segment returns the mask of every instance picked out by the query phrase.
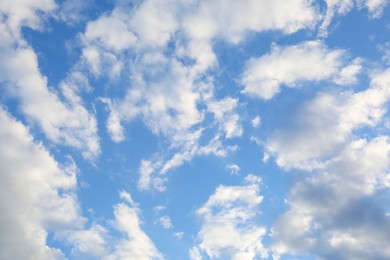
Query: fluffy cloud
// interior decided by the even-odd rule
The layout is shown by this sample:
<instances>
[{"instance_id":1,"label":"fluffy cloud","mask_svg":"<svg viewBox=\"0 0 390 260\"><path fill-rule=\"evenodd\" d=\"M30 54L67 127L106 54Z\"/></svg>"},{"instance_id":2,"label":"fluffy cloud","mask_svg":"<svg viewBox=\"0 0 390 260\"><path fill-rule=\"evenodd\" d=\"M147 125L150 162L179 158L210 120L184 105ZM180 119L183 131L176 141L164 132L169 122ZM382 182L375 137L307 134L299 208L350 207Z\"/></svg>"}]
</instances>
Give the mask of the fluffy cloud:
<instances>
[{"instance_id":1,"label":"fluffy cloud","mask_svg":"<svg viewBox=\"0 0 390 260\"><path fill-rule=\"evenodd\" d=\"M232 164L228 164L226 167L226 170L230 172L231 175L235 175L240 174L240 170L241 170L239 166L237 164L231 163Z\"/></svg>"},{"instance_id":2,"label":"fluffy cloud","mask_svg":"<svg viewBox=\"0 0 390 260\"><path fill-rule=\"evenodd\" d=\"M124 204L126 203L120 203L114 206L114 213L115 219L113 222L115 229L124 234L124 238L113 243L114 252L102 258L106 260L125 259L164 259L160 253L156 248L151 240L141 228L141 224L139 210L135 203Z\"/></svg>"},{"instance_id":3,"label":"fluffy cloud","mask_svg":"<svg viewBox=\"0 0 390 260\"><path fill-rule=\"evenodd\" d=\"M160 223L164 229L171 229L173 227L172 222L169 216L166 215L161 217L160 216L159 221Z\"/></svg>"},{"instance_id":4,"label":"fluffy cloud","mask_svg":"<svg viewBox=\"0 0 390 260\"><path fill-rule=\"evenodd\" d=\"M382 14L384 9L390 2L389 0L357 0L358 4L365 6L368 10L371 17L372 18L379 18Z\"/></svg>"},{"instance_id":5,"label":"fluffy cloud","mask_svg":"<svg viewBox=\"0 0 390 260\"><path fill-rule=\"evenodd\" d=\"M163 259L163 257L147 234L142 229L141 213L138 204L133 201L130 194L122 190L119 194L123 202L113 205L113 211L114 219L104 221L109 224L104 226L97 224L93 224L91 228L78 230L71 230L62 234L67 240L73 244L72 253L73 257L79 259L102 259L106 260L129 259Z\"/></svg>"},{"instance_id":6,"label":"fluffy cloud","mask_svg":"<svg viewBox=\"0 0 390 260\"><path fill-rule=\"evenodd\" d=\"M58 233L64 230L81 228L85 220L80 215L77 199L73 191L76 186L75 167L61 167L40 144L35 143L24 126L9 116L4 110L0 108L0 141L2 145L0 149L0 163L1 167L0 176L0 206L2 214L0 216L0 226L2 231L0 235L0 259L64 259L64 256L60 250L48 246L46 241L49 232Z\"/></svg>"},{"instance_id":7,"label":"fluffy cloud","mask_svg":"<svg viewBox=\"0 0 390 260\"><path fill-rule=\"evenodd\" d=\"M347 85L355 83L357 74L361 68L359 59L354 60L350 65L346 63L345 51L328 49L324 44L318 41L309 41L293 46L284 47L274 46L269 54L248 61L242 76L241 81L245 87L242 92L245 94L265 99L270 99L276 95L280 90L280 86L294 87L305 81L314 81L329 80L342 85Z\"/></svg>"},{"instance_id":8,"label":"fluffy cloud","mask_svg":"<svg viewBox=\"0 0 390 260\"><path fill-rule=\"evenodd\" d=\"M349 92L331 93L323 93L318 95L315 99L305 103L298 113L293 116L293 122L286 128L282 128L274 132L267 141L266 148L269 153L276 155L276 161L280 166L288 168L295 167L305 169L309 169L317 167L321 167L321 160L333 155L347 141L352 137L353 131L361 127L366 126L372 127L378 124L381 120L386 111L386 105L390 96L390 71L384 71L373 76L369 88L360 92L353 93Z\"/></svg>"},{"instance_id":9,"label":"fluffy cloud","mask_svg":"<svg viewBox=\"0 0 390 260\"><path fill-rule=\"evenodd\" d=\"M368 141L363 139L353 141L343 149L341 153L326 163L324 169L294 184L287 200L290 208L274 225L272 235L274 243L272 247L276 255L287 253L291 254L310 253L323 258L342 259L386 259L390 257L389 243L390 219L384 207L379 203L377 195L381 188L380 183L388 176L390 145L387 137L381 136Z\"/></svg>"},{"instance_id":10,"label":"fluffy cloud","mask_svg":"<svg viewBox=\"0 0 390 260\"><path fill-rule=\"evenodd\" d=\"M23 26L29 27L33 29L42 29L42 18L46 15L50 15L54 11L57 6L54 0L43 0L33 1L23 0L17 1L9 0L5 0L0 2L0 13L6 17L1 16L1 20L6 19L7 24L9 27L9 29L15 37L20 38L21 36L20 28Z\"/></svg>"},{"instance_id":11,"label":"fluffy cloud","mask_svg":"<svg viewBox=\"0 0 390 260\"><path fill-rule=\"evenodd\" d=\"M218 65L212 44L213 39L220 38L237 44L250 32L259 32L278 29L284 33L289 34L303 28L313 27L317 21L315 9L311 1L295 0L287 4L282 1L274 1L270 4L263 1L247 0L239 5L234 1L175 1L147 0L132 6L131 11L125 2L118 2L112 12L105 13L94 21L88 23L85 32L80 36L83 46L81 63L97 77L107 76L111 79L117 77L122 77L124 82L130 82L125 97L106 97L101 99L108 106L110 113L107 123L108 131L115 142L122 142L126 137L124 123L140 118L154 134L166 138L171 145L167 152L175 154L165 162L161 158L167 155L154 155L154 159L144 160L141 166L141 177L139 187L147 188L154 179L155 187L161 190L166 179L162 176L152 178L151 175L164 175L167 171L200 154L221 154L222 131L225 138L240 137L243 132L237 110L238 99L228 98L219 100L214 97L213 79L207 74ZM202 124L208 113L213 114L218 127L213 138L209 140L209 145L194 144L195 136L202 133ZM185 141L180 135L193 136Z\"/></svg>"},{"instance_id":12,"label":"fluffy cloud","mask_svg":"<svg viewBox=\"0 0 390 260\"><path fill-rule=\"evenodd\" d=\"M264 197L259 195L259 187L255 184L247 186L219 186L214 193L202 207L198 209L196 213L203 221L201 229L198 234L199 244L192 248L189 252L191 259L201 259L201 253L204 252L211 258L218 258L223 256L233 259L254 259L257 257L267 257L267 252L263 247L261 240L265 232L264 228L255 224L254 220L256 216L259 205Z\"/></svg>"},{"instance_id":13,"label":"fluffy cloud","mask_svg":"<svg viewBox=\"0 0 390 260\"><path fill-rule=\"evenodd\" d=\"M16 99L24 115L34 124L39 125L48 138L55 143L64 144L76 148L81 151L86 158L94 158L100 153L99 142L97 135L96 119L84 108L82 100L77 96L80 89L76 85L84 85L85 78L75 74L70 76L60 86L62 96L49 89L46 77L40 73L36 54L32 48L21 38L19 34L21 28L15 26L29 26L36 29L41 20L37 12L51 11L52 7L51 1L41 1L33 4L25 4L22 0L15 6L4 0L0 6L0 11L7 15L6 18L1 17L0 24L0 36L2 40L0 47L0 82L9 96Z\"/></svg>"},{"instance_id":14,"label":"fluffy cloud","mask_svg":"<svg viewBox=\"0 0 390 260\"><path fill-rule=\"evenodd\" d=\"M110 237L110 229L94 223L89 229L84 228L88 220L81 216L78 200L74 192L77 186L76 173L76 167L73 162L63 166L59 165L42 145L35 142L28 132L25 126L18 122L2 109L0 109L0 140L2 144L0 151L0 163L1 167L0 176L0 206L2 213L0 217L0 225L2 232L0 236L0 259L65 259L65 255L60 250L48 245L48 234L52 234L56 242L71 244L72 252L75 256L96 257L103 259L152 258L161 258L160 254L154 246L150 239L141 229L139 209L128 193L121 192L121 198L127 202L114 205L114 219L111 223L114 228L125 235Z\"/></svg>"},{"instance_id":15,"label":"fluffy cloud","mask_svg":"<svg viewBox=\"0 0 390 260\"><path fill-rule=\"evenodd\" d=\"M237 106L238 100L231 98L227 98L217 101L212 101L208 102L208 110L213 113L216 120L220 125L220 127L225 134L226 138L239 137L243 134L243 130L239 122L239 114L235 110Z\"/></svg>"},{"instance_id":16,"label":"fluffy cloud","mask_svg":"<svg viewBox=\"0 0 390 260\"><path fill-rule=\"evenodd\" d=\"M312 6L311 1L294 0L287 3L279 0L270 2L265 1L247 0L239 3L232 0L226 1L215 0L211 1L193 1L198 3L197 9L184 19L183 24L184 30L193 38L199 40L208 40L217 36L221 36L233 42L238 42L242 40L246 32L252 31L257 32L272 30L280 30L286 33L292 33L300 29L310 27L314 25L317 19L315 10Z\"/></svg>"}]
</instances>

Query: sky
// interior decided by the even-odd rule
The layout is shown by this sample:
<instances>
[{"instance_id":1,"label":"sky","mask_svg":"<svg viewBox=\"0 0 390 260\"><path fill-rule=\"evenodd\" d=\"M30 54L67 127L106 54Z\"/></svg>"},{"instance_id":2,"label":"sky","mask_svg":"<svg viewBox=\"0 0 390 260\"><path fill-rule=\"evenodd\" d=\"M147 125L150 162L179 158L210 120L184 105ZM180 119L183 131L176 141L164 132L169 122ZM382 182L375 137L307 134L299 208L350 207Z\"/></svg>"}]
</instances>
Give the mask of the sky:
<instances>
[{"instance_id":1,"label":"sky","mask_svg":"<svg viewBox=\"0 0 390 260\"><path fill-rule=\"evenodd\" d=\"M237 260L256 259L390 259L390 112L390 0L384 0L89 0L0 0L0 259L101 259L106 260L139 259L233 259Z\"/></svg>"}]
</instances>

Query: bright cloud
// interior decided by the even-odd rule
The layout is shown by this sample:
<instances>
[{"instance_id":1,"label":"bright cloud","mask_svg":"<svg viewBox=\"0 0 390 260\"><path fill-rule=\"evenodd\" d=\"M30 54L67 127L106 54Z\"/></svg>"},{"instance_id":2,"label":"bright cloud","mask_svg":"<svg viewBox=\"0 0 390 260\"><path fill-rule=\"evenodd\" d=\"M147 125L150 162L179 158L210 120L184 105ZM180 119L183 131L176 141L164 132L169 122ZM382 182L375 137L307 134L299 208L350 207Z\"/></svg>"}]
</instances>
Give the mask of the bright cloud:
<instances>
[{"instance_id":1,"label":"bright cloud","mask_svg":"<svg viewBox=\"0 0 390 260\"><path fill-rule=\"evenodd\" d=\"M356 76L359 72L361 67L358 59L354 60L351 64L347 64L345 60L345 51L341 50L330 50L323 43L316 41L311 41L283 48L274 45L270 53L258 58L248 61L241 80L244 87L243 93L245 94L264 99L272 99L280 90L281 86L294 87L305 81L316 81L327 80L332 81L337 84L346 85L352 84L356 82Z\"/></svg>"},{"instance_id":2,"label":"bright cloud","mask_svg":"<svg viewBox=\"0 0 390 260\"><path fill-rule=\"evenodd\" d=\"M381 121L386 111L386 105L390 96L389 88L390 76L389 71L385 71L373 76L370 87L363 91L354 93L346 92L341 92L336 95L328 93L323 93L319 95L313 100L306 103L295 117L294 122L288 128L275 131L270 137L266 146L268 151L276 155L276 161L280 166L288 168L293 167L304 168L319 167L317 159L323 159L324 157L333 155L338 148L351 138L354 130L364 126L375 126Z\"/></svg>"},{"instance_id":3,"label":"bright cloud","mask_svg":"<svg viewBox=\"0 0 390 260\"><path fill-rule=\"evenodd\" d=\"M197 214L203 221L202 227L198 234L199 244L190 250L191 259L199 259L202 251L206 253L211 258L216 258L224 256L234 259L253 259L257 257L267 257L267 252L263 247L261 240L265 233L265 229L263 227L256 225L253 221L257 213L257 206L262 202L263 197L259 195L259 187L255 185L248 186L219 186L214 193L202 207L197 210Z\"/></svg>"},{"instance_id":4,"label":"bright cloud","mask_svg":"<svg viewBox=\"0 0 390 260\"><path fill-rule=\"evenodd\" d=\"M273 248L276 254L311 252L325 258L340 258L351 259L360 257L382 259L388 258L390 254L387 245L389 240L387 235L390 229L390 220L383 209L377 203L377 184L379 180L388 175L390 146L387 137L382 136L369 141L361 139L352 142L337 156L326 164L325 168L311 177L307 177L293 186L288 201L290 210L277 221L273 229L272 236L275 242Z\"/></svg>"},{"instance_id":5,"label":"bright cloud","mask_svg":"<svg viewBox=\"0 0 390 260\"><path fill-rule=\"evenodd\" d=\"M85 220L80 215L79 205L74 192L76 185L75 169L72 165L61 167L40 144L35 143L25 127L14 119L1 107L0 114L0 138L2 145L0 151L1 177L0 206L2 213L0 217L1 234L0 239L0 257L6 259L26 259L30 258L41 259L66 259L61 250L47 246L47 240L48 232L60 232L64 230L81 228Z\"/></svg>"}]
</instances>

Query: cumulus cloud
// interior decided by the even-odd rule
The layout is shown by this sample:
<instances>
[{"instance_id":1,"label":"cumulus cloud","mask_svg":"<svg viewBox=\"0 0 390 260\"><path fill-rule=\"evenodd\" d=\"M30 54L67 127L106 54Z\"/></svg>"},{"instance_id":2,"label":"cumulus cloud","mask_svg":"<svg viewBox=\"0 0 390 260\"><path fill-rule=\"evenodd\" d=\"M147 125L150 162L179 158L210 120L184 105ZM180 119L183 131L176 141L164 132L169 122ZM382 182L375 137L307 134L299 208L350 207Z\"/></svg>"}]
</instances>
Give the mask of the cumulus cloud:
<instances>
[{"instance_id":1,"label":"cumulus cloud","mask_svg":"<svg viewBox=\"0 0 390 260\"><path fill-rule=\"evenodd\" d=\"M101 259L108 259L149 258L158 259L162 257L150 239L141 228L140 211L137 205L126 192L120 192L120 196L125 202L114 205L114 219L110 222L112 226L103 226L99 224L92 224L90 228L86 228L87 219L81 215L79 202L75 193L77 186L76 173L77 169L72 160L66 165L60 166L40 143L35 143L25 126L15 120L1 108L0 113L0 140L2 144L0 151L0 163L1 167L0 178L0 206L2 213L0 217L0 225L2 232L0 236L0 259L66 259L66 255L59 249L49 246L47 240L50 233L56 242L66 244L71 246L73 256L80 257L95 257ZM111 236L112 228L122 233L122 236Z\"/></svg>"},{"instance_id":2,"label":"cumulus cloud","mask_svg":"<svg viewBox=\"0 0 390 260\"><path fill-rule=\"evenodd\" d=\"M382 119L386 111L386 105L390 96L389 88L390 80L390 71L387 70L372 76L370 87L365 90L354 93L349 92L331 93L324 93L320 94L312 100L304 104L297 114L293 116L293 123L286 127L275 131L269 138L265 146L269 153L275 155L278 165L287 168L294 167L304 169L310 169L322 166L320 161L335 154L343 144L352 138L354 130L364 126L372 127L378 124Z\"/></svg>"},{"instance_id":3,"label":"cumulus cloud","mask_svg":"<svg viewBox=\"0 0 390 260\"><path fill-rule=\"evenodd\" d=\"M191 13L183 22L184 31L193 38L201 40L207 39L208 40L217 36L221 36L233 42L238 42L243 39L245 33L251 31L258 32L270 30L280 30L286 33L292 33L303 28L312 27L316 22L316 12L312 5L312 1L293 0L287 3L279 0L270 2L250 0L246 0L239 3L232 0L226 1L215 0L211 1L193 1L199 3L196 11Z\"/></svg>"},{"instance_id":4,"label":"cumulus cloud","mask_svg":"<svg viewBox=\"0 0 390 260\"><path fill-rule=\"evenodd\" d=\"M333 50L328 48L322 42L316 41L308 41L291 46L283 47L273 46L271 52L258 58L253 58L247 62L245 69L242 75L241 82L244 86L243 93L252 96L264 99L272 99L280 90L281 86L295 87L302 83L309 81L318 81L327 80L342 85L349 85L356 82L356 77L361 68L359 59L356 59L349 64L347 63L347 59L345 51L338 49Z\"/></svg>"},{"instance_id":5,"label":"cumulus cloud","mask_svg":"<svg viewBox=\"0 0 390 260\"><path fill-rule=\"evenodd\" d=\"M190 249L189 254L191 259L201 259L201 255L204 251L210 258L215 258L224 257L232 259L255 259L259 257L267 257L267 252L262 245L261 240L265 233L265 228L258 225L254 221L258 211L258 207L264 197L259 195L259 188L256 184L245 186L219 186L214 193L203 206L198 209L196 213L202 220L202 226L197 236L200 243Z\"/></svg>"},{"instance_id":6,"label":"cumulus cloud","mask_svg":"<svg viewBox=\"0 0 390 260\"><path fill-rule=\"evenodd\" d=\"M240 137L243 132L239 116L236 110L238 99L228 98L220 100L214 97L213 79L209 74L210 70L215 69L218 64L213 48L213 39L220 38L233 43L237 43L244 39L248 32L259 32L271 30L278 30L288 34L295 32L300 29L313 27L317 21L315 9L311 1L295 0L287 4L282 1L275 1L271 4L259 1L247 0L239 5L234 1L175 1L147 0L134 5L130 10L126 2L118 2L113 11L103 14L94 21L88 23L85 31L80 37L83 47L81 63L97 77L124 77L124 82L130 82L125 97L107 97L100 99L106 103L110 111L106 126L114 142L121 142L126 138L123 123L140 118L154 134L166 138L177 151L170 161L162 162L153 162L153 169L162 167L162 173L191 159L194 154L203 154L207 152L194 152L194 146L182 141L177 142L178 134L195 135L203 129L201 125L209 113L214 115L218 128L214 136L219 138L214 143L220 142L221 131L227 138ZM151 171L143 170L141 176L149 176ZM204 146L203 151L211 152L210 146ZM163 183L166 178L161 178L156 182ZM184 149L177 149L180 144L184 145ZM130 78L128 73L123 71L130 71Z\"/></svg>"},{"instance_id":7,"label":"cumulus cloud","mask_svg":"<svg viewBox=\"0 0 390 260\"><path fill-rule=\"evenodd\" d=\"M379 18L382 16L384 8L390 3L390 1L388 0L357 0L357 4L368 9L369 14L371 18Z\"/></svg>"},{"instance_id":8,"label":"cumulus cloud","mask_svg":"<svg viewBox=\"0 0 390 260\"><path fill-rule=\"evenodd\" d=\"M226 171L227 170L231 173L229 174L235 175L239 174L241 169L240 168L237 164L231 163L232 164L228 164L226 167Z\"/></svg>"},{"instance_id":9,"label":"cumulus cloud","mask_svg":"<svg viewBox=\"0 0 390 260\"><path fill-rule=\"evenodd\" d=\"M4 15L0 18L2 22L6 22L9 30L11 31L13 36L20 39L21 38L21 34L20 27L25 26L34 29L42 29L43 22L43 18L49 16L55 10L57 6L54 0L45 0L31 1L25 0L17 1L9 0L5 0L0 2L0 13Z\"/></svg>"},{"instance_id":10,"label":"cumulus cloud","mask_svg":"<svg viewBox=\"0 0 390 260\"><path fill-rule=\"evenodd\" d=\"M256 128L260 126L261 122L261 120L260 116L257 116L251 120L252 127Z\"/></svg>"},{"instance_id":11,"label":"cumulus cloud","mask_svg":"<svg viewBox=\"0 0 390 260\"><path fill-rule=\"evenodd\" d=\"M0 226L2 231L0 235L0 259L65 259L64 255L60 250L47 245L47 237L49 232L59 233L64 230L81 228L85 221L80 215L78 201L73 191L76 187L75 169L72 164L68 166L60 166L44 148L41 144L35 143L24 125L18 122L1 108L0 113L0 141L2 145L0 149L0 163L1 167L0 176L0 206L2 214L0 216Z\"/></svg>"},{"instance_id":12,"label":"cumulus cloud","mask_svg":"<svg viewBox=\"0 0 390 260\"><path fill-rule=\"evenodd\" d=\"M161 225L164 229L169 229L173 228L172 222L170 217L166 215L165 215L161 217L160 216L159 221Z\"/></svg>"},{"instance_id":13,"label":"cumulus cloud","mask_svg":"<svg viewBox=\"0 0 390 260\"><path fill-rule=\"evenodd\" d=\"M239 122L240 116L235 110L237 106L238 100L229 97L218 101L212 101L208 102L208 110L213 113L215 118L218 122L224 133L227 138L238 137L242 136L243 130Z\"/></svg>"},{"instance_id":14,"label":"cumulus cloud","mask_svg":"<svg viewBox=\"0 0 390 260\"><path fill-rule=\"evenodd\" d=\"M377 197L379 190L383 188L380 184L382 179L388 176L390 144L387 137L380 136L371 140L359 139L350 143L336 156L326 163L325 168L317 172L313 176L307 177L293 185L287 200L290 209L277 220L273 227L272 234L273 243L272 248L276 255L288 253L292 254L309 253L323 258L342 259L355 259L359 258L372 259L385 259L390 257L390 252L388 248L389 239L388 234L390 230L390 219L384 207L379 202Z\"/></svg>"},{"instance_id":15,"label":"cumulus cloud","mask_svg":"<svg viewBox=\"0 0 390 260\"><path fill-rule=\"evenodd\" d=\"M163 259L163 257L157 249L152 241L141 228L141 223L139 209L135 203L119 203L114 206L114 214L115 218L113 224L116 230L124 234L123 238L118 240L113 243L114 252L104 257L105 260L124 259Z\"/></svg>"},{"instance_id":16,"label":"cumulus cloud","mask_svg":"<svg viewBox=\"0 0 390 260\"><path fill-rule=\"evenodd\" d=\"M0 7L0 11L8 17L0 19L0 36L2 40L0 47L0 81L9 97L16 99L24 115L35 124L39 125L48 138L53 142L70 146L80 150L85 158L93 159L100 153L99 140L97 134L96 119L83 105L82 100L78 97L79 91L77 85L84 85L85 78L74 74L70 76L60 86L62 96L51 90L48 85L47 78L40 73L36 54L32 48L23 40L19 34L22 26L29 26L35 30L41 21L39 12L49 12L53 7L51 1L40 1L28 4L23 1L14 6L15 1L3 1Z\"/></svg>"}]
</instances>

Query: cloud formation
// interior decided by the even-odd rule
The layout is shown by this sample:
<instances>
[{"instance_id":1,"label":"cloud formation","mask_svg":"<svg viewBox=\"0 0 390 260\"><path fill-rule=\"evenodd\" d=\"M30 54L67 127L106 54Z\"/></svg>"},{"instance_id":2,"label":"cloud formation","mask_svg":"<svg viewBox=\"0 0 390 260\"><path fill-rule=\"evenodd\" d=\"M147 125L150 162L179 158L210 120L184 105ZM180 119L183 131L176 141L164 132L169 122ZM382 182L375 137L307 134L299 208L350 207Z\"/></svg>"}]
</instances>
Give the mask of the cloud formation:
<instances>
[{"instance_id":1,"label":"cloud formation","mask_svg":"<svg viewBox=\"0 0 390 260\"><path fill-rule=\"evenodd\" d=\"M233 259L256 259L258 256L263 258L267 256L267 252L260 241L266 232L265 228L258 225L254 221L256 217L259 205L262 201L263 197L259 195L259 187L256 183L246 186L226 186L220 185L216 190L214 194L210 196L207 202L197 210L197 214L202 220L202 227L198 234L199 244L192 248L189 252L191 259L201 259L201 253L204 252L211 258L227 257Z\"/></svg>"},{"instance_id":2,"label":"cloud formation","mask_svg":"<svg viewBox=\"0 0 390 260\"><path fill-rule=\"evenodd\" d=\"M321 93L312 100L305 103L296 115L294 115L292 124L285 128L278 129L270 136L266 146L269 153L276 155L276 161L279 166L287 168L294 168L308 169L322 167L320 161L335 154L342 145L352 138L354 131L364 126L373 127L379 124L387 110L386 105L390 96L389 88L390 80L390 72L387 70L372 76L370 87L362 91L354 93L343 91L332 93Z\"/></svg>"},{"instance_id":3,"label":"cloud formation","mask_svg":"<svg viewBox=\"0 0 390 260\"><path fill-rule=\"evenodd\" d=\"M300 43L296 45L284 47L273 46L271 52L258 58L253 58L247 62L246 66L241 79L241 82L244 86L242 93L267 100L272 98L279 92L282 86L293 87L297 87L301 83L312 81L316 82L326 80L342 85L350 85L357 81L356 75L361 71L360 59L356 59L351 62L347 61L346 55L345 51L339 49L333 50L329 49L326 45L319 41L309 41Z\"/></svg>"},{"instance_id":4,"label":"cloud formation","mask_svg":"<svg viewBox=\"0 0 390 260\"><path fill-rule=\"evenodd\" d=\"M85 85L86 78L79 74L72 74L61 84L59 94L49 88L47 78L41 74L38 64L38 58L34 51L22 37L21 32L22 25L37 29L41 28L42 18L39 14L54 11L55 3L51 1L38 1L33 4L22 1L17 3L13 1L4 1L0 6L1 17L0 22L0 36L2 40L0 47L0 83L4 84L4 88L9 97L16 99L23 114L35 124L37 124L51 141L78 149L86 159L94 159L100 152L99 138L97 134L96 118L84 106L83 101L77 96L82 89L80 86Z\"/></svg>"},{"instance_id":5,"label":"cloud formation","mask_svg":"<svg viewBox=\"0 0 390 260\"><path fill-rule=\"evenodd\" d=\"M277 220L272 231L272 237L274 241L272 248L277 255L287 253L311 253L320 257L336 259L354 259L358 258L375 259L389 259L390 253L387 246L390 241L387 234L390 230L390 219L384 208L380 205L377 197L381 187L377 184L388 175L390 145L387 137L381 136L370 140L359 139L352 142L343 149L338 156L327 162L324 168L312 176L303 178L300 182L294 184L287 200L290 209Z\"/></svg>"}]
</instances>

